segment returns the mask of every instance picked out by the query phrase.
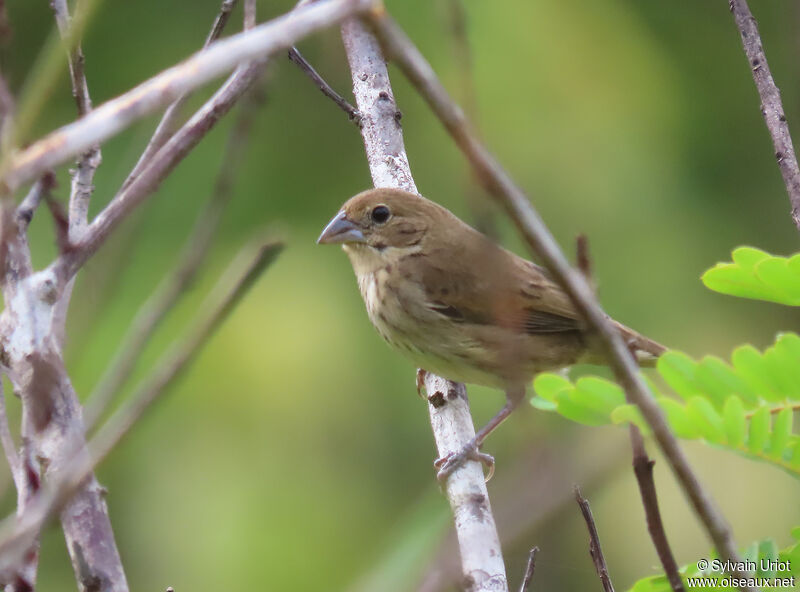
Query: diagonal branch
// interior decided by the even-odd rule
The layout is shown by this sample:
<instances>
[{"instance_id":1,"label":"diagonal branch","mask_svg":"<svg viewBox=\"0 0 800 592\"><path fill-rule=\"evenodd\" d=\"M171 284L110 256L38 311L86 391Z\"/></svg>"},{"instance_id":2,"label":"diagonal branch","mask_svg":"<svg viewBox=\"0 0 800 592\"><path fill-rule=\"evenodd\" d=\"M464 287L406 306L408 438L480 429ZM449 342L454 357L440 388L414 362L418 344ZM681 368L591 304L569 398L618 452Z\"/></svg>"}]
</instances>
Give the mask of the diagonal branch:
<instances>
[{"instance_id":1,"label":"diagonal branch","mask_svg":"<svg viewBox=\"0 0 800 592\"><path fill-rule=\"evenodd\" d=\"M729 6L741 36L744 50L751 68L754 81L761 100L761 111L772 140L778 165L790 199L792 220L800 231L800 170L788 126L779 91L772 76L762 44L757 24L745 0L729 0Z\"/></svg>"},{"instance_id":2,"label":"diagonal branch","mask_svg":"<svg viewBox=\"0 0 800 592\"><path fill-rule=\"evenodd\" d=\"M580 508L588 529L590 540L590 555L605 592L614 592L614 588L609 575L608 570L601 546L596 526L588 500L582 496L580 489L576 485L574 492L576 500Z\"/></svg>"},{"instance_id":3,"label":"diagonal branch","mask_svg":"<svg viewBox=\"0 0 800 592\"><path fill-rule=\"evenodd\" d=\"M348 115L349 120L361 127L361 116L357 109L353 106L330 86L302 55L297 48L293 47L289 49L288 58L300 68L319 89L325 96L329 98L344 112Z\"/></svg>"},{"instance_id":4,"label":"diagonal branch","mask_svg":"<svg viewBox=\"0 0 800 592\"><path fill-rule=\"evenodd\" d=\"M13 155L0 168L0 187L7 193L13 193L16 189L38 177L42 172L65 162L70 158L111 137L146 115L241 64L253 60L259 60L281 49L285 49L306 36L371 6L374 0L322 0L307 5L247 31L216 42L179 64L164 71L126 93L94 109L86 116L57 130Z\"/></svg>"},{"instance_id":5,"label":"diagonal branch","mask_svg":"<svg viewBox=\"0 0 800 592\"><path fill-rule=\"evenodd\" d=\"M595 331L604 347L608 362L618 380L642 413L678 480L714 544L724 559L739 561L738 551L729 525L691 468L687 458L668 426L663 412L653 397L620 335L616 332L595 298L592 290L580 272L572 268L551 233L524 193L477 138L460 108L454 103L426 60L405 34L385 13L371 12L368 16L387 51L423 97L475 169L484 186L506 210L522 236L574 302L577 309ZM743 572L737 572L736 577L747 577Z\"/></svg>"},{"instance_id":6,"label":"diagonal branch","mask_svg":"<svg viewBox=\"0 0 800 592\"><path fill-rule=\"evenodd\" d=\"M252 121L258 102L253 88L242 102L238 119L230 133L212 195L198 219L174 269L167 273L161 283L137 312L117 353L84 406L85 425L87 432L91 430L114 396L128 379L143 349L164 318L190 286L208 253L224 212L233 195L233 181L236 167L240 164L252 125Z\"/></svg>"},{"instance_id":7,"label":"diagonal branch","mask_svg":"<svg viewBox=\"0 0 800 592\"><path fill-rule=\"evenodd\" d=\"M91 441L88 452L73 454L58 475L41 489L22 516L4 520L0 528L0 570L7 570L18 562L41 528L61 510L80 489L99 463L103 461L141 418L147 409L179 378L201 349L279 253L281 244L273 242L263 242L255 248L244 249L218 283L209 299L210 305L206 307L207 312L197 323L186 338L175 344L156 366L154 371L134 394L128 403L111 418Z\"/></svg>"},{"instance_id":8,"label":"diagonal branch","mask_svg":"<svg viewBox=\"0 0 800 592\"><path fill-rule=\"evenodd\" d=\"M168 106L141 156L123 184L123 188L130 184L140 174L144 167L165 143L175 131L183 108L191 93L185 92L179 96ZM223 0L221 6L203 46L203 50L219 38L223 31L238 0Z\"/></svg>"},{"instance_id":9,"label":"diagonal branch","mask_svg":"<svg viewBox=\"0 0 800 592\"><path fill-rule=\"evenodd\" d=\"M361 20L351 19L342 24L342 35L352 75L354 93L362 120L361 129L372 179L376 187L393 187L416 193L416 186L410 171L397 110L385 62L377 40ZM470 461L450 475L446 483L446 491L454 515L462 562L462 572L467 590L473 592L494 590L507 592L508 587L500 544L481 466L478 462ZM475 435L465 387L425 372L425 385L428 395L430 418L440 457L460 451Z\"/></svg>"}]
</instances>

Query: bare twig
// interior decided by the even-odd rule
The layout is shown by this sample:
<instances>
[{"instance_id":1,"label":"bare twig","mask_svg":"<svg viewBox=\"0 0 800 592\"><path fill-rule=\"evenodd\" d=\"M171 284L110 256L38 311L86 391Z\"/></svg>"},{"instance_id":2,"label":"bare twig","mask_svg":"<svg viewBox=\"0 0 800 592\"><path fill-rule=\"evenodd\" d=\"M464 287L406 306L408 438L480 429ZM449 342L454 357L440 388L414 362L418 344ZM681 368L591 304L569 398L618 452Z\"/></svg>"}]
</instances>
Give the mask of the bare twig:
<instances>
[{"instance_id":1,"label":"bare twig","mask_svg":"<svg viewBox=\"0 0 800 592\"><path fill-rule=\"evenodd\" d=\"M94 144L87 149L78 160L76 169L73 173L69 207L70 241L76 241L87 225L90 199L93 191L93 177L102 160L99 144ZM78 37L71 32L72 24L68 9L67 0L50 0L62 41L72 44L67 48L72 91L76 104L79 117L83 117L92 110L92 104L85 75L85 60ZM76 12L82 3L78 2Z\"/></svg>"},{"instance_id":2,"label":"bare twig","mask_svg":"<svg viewBox=\"0 0 800 592\"><path fill-rule=\"evenodd\" d=\"M321 0L300 8L248 31L218 41L179 64L164 71L126 93L94 109L85 117L59 129L15 154L0 169L0 185L7 194L36 178L44 171L63 163L78 154L118 133L136 120L173 101L177 98L245 62L258 59L290 46L302 38L320 29L336 23L346 17L369 8L374 0Z\"/></svg>"},{"instance_id":3,"label":"bare twig","mask_svg":"<svg viewBox=\"0 0 800 592\"><path fill-rule=\"evenodd\" d=\"M526 568L520 588L520 592L528 592L535 570L535 557L539 550L539 548L535 546L530 550Z\"/></svg>"},{"instance_id":4,"label":"bare twig","mask_svg":"<svg viewBox=\"0 0 800 592\"><path fill-rule=\"evenodd\" d=\"M249 30L255 27L257 23L256 8L256 0L245 0L243 15L243 26L244 30Z\"/></svg>"},{"instance_id":5,"label":"bare twig","mask_svg":"<svg viewBox=\"0 0 800 592\"><path fill-rule=\"evenodd\" d=\"M212 195L197 220L190 236L174 269L170 270L153 293L137 312L117 353L84 406L84 420L87 432L91 430L114 396L129 377L143 349L164 318L190 286L208 253L225 209L233 194L232 189L234 174L247 145L253 117L258 103L254 87L242 102L238 119L230 133Z\"/></svg>"},{"instance_id":6,"label":"bare twig","mask_svg":"<svg viewBox=\"0 0 800 592\"><path fill-rule=\"evenodd\" d=\"M183 108L190 95L190 90L179 96L168 106L148 143L136 164L123 183L123 188L130 184L141 172L144 167L166 142L175 131ZM203 46L204 50L220 37L238 0L223 0L221 6Z\"/></svg>"},{"instance_id":7,"label":"bare twig","mask_svg":"<svg viewBox=\"0 0 800 592\"><path fill-rule=\"evenodd\" d=\"M386 49L426 101L476 170L487 189L506 210L522 236L569 295L580 313L597 333L617 379L641 411L683 489L717 549L723 558L739 561L738 551L729 525L693 472L683 451L669 428L663 413L643 379L627 347L599 305L591 289L580 272L572 268L549 230L524 193L477 138L461 110L451 99L429 64L405 34L385 13L375 11L367 14ZM736 572L737 577L746 577L744 573Z\"/></svg>"},{"instance_id":8,"label":"bare twig","mask_svg":"<svg viewBox=\"0 0 800 592\"><path fill-rule=\"evenodd\" d=\"M597 530L588 500L582 496L580 489L576 486L574 491L576 500L580 508L588 529L590 540L589 548L591 557L598 575L602 583L605 592L614 592L614 588L610 579L605 559L603 555Z\"/></svg>"},{"instance_id":9,"label":"bare twig","mask_svg":"<svg viewBox=\"0 0 800 592\"><path fill-rule=\"evenodd\" d=\"M744 50L751 68L754 81L761 100L761 111L772 139L776 158L790 199L792 220L800 231L800 172L779 90L775 83L769 68L756 22L745 0L729 0L729 7L733 15L741 36Z\"/></svg>"},{"instance_id":10,"label":"bare twig","mask_svg":"<svg viewBox=\"0 0 800 592\"><path fill-rule=\"evenodd\" d=\"M405 150L401 128L386 65L377 40L361 21L351 18L342 24L342 36L351 70L355 98L362 117L361 130L373 183L377 187L394 187L417 193ZM508 587L501 549L481 466L478 462L469 461L450 476L446 484L447 495L454 514L461 555L465 588L471 592L491 590L507 591ZM458 452L474 437L475 433L464 386L445 380L427 372L425 380L432 426L440 457Z\"/></svg>"},{"instance_id":11,"label":"bare twig","mask_svg":"<svg viewBox=\"0 0 800 592\"><path fill-rule=\"evenodd\" d=\"M349 120L353 122L360 127L361 123L361 116L358 110L332 88L301 54L297 48L293 47L288 50L288 58L300 68L314 83L325 96L329 98L344 112L348 115Z\"/></svg>"},{"instance_id":12,"label":"bare twig","mask_svg":"<svg viewBox=\"0 0 800 592\"><path fill-rule=\"evenodd\" d=\"M645 512L647 527L666 575L671 587L674 592L684 592L684 588L675 559L668 541L659 509L658 500L653 474L653 467L655 462L648 457L643 439L639 429L636 425L630 424L629 429L630 437L633 454L633 468L637 481Z\"/></svg>"},{"instance_id":13,"label":"bare twig","mask_svg":"<svg viewBox=\"0 0 800 592\"><path fill-rule=\"evenodd\" d=\"M21 230L25 231L30 223L44 195L50 192L56 186L56 179L53 172L48 172L38 181L33 185L20 204L17 208L15 215Z\"/></svg>"},{"instance_id":14,"label":"bare twig","mask_svg":"<svg viewBox=\"0 0 800 592\"><path fill-rule=\"evenodd\" d=\"M277 255L281 247L277 242L260 243L254 255L251 247L242 252L218 284L210 298L214 304L183 340L172 348L157 365L154 371L134 394L126 405L111 418L91 441L90 453L73 455L59 474L41 489L20 519L5 519L0 527L0 570L7 569L15 564L45 523L61 509L82 485L99 463L103 461L155 401L175 382L205 344ZM247 265L242 265L241 260L247 258Z\"/></svg>"}]
</instances>

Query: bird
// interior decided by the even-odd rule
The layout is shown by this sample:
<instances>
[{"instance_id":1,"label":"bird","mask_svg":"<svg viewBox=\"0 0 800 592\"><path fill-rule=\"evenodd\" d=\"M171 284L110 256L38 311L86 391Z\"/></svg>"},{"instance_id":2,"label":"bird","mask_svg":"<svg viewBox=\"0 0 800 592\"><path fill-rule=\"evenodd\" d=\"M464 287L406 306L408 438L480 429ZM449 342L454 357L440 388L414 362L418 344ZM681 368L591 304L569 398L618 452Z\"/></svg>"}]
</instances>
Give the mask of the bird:
<instances>
[{"instance_id":1,"label":"bird","mask_svg":"<svg viewBox=\"0 0 800 592\"><path fill-rule=\"evenodd\" d=\"M431 372L452 381L493 387L505 391L506 404L460 452L437 460L438 478L443 481L468 459L480 460L488 465L492 474L494 459L479 450L485 440L513 411L525 397L526 387L539 372L557 370L579 363L606 364L599 337L588 328L569 297L547 270L503 248L440 205L421 196L395 188L374 188L360 193L346 201L320 234L317 244L340 244L351 262L369 319L383 339L419 367L418 385L423 372ZM665 350L664 346L615 321L611 321L641 366L651 366Z\"/></svg>"}]
</instances>

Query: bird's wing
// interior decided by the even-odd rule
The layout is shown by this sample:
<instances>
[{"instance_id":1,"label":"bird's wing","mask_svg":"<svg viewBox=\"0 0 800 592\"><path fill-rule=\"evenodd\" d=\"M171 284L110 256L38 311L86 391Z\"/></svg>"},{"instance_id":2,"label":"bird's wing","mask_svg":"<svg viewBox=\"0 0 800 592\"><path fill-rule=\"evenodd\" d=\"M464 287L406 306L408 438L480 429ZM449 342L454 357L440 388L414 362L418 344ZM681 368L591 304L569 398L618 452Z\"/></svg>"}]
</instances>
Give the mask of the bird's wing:
<instances>
[{"instance_id":1,"label":"bird's wing","mask_svg":"<svg viewBox=\"0 0 800 592\"><path fill-rule=\"evenodd\" d=\"M477 242L473 248L451 244L439 247L434 251L412 258L406 273L415 277L423 287L429 309L455 322L482 325L495 325L515 332L532 334L555 333L578 330L580 326L575 310L569 298L547 275L543 269L487 241Z\"/></svg>"}]
</instances>

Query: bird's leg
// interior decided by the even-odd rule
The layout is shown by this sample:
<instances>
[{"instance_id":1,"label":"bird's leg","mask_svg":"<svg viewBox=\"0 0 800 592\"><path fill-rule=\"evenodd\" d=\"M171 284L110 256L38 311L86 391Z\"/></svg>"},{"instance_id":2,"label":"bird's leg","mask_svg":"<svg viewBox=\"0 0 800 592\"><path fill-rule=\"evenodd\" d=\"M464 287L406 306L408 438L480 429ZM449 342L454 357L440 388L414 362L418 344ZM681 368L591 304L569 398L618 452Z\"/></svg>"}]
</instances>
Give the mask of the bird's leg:
<instances>
[{"instance_id":1,"label":"bird's leg","mask_svg":"<svg viewBox=\"0 0 800 592\"><path fill-rule=\"evenodd\" d=\"M491 478L494 472L494 458L490 455L480 452L480 448L485 440L516 408L524 398L525 390L523 385L506 389L506 403L502 409L484 426L475 435L460 451L439 459L434 463L434 467L438 469L437 478L440 482L445 482L453 472L468 460L475 460L486 465L489 470L487 481Z\"/></svg>"}]
</instances>

